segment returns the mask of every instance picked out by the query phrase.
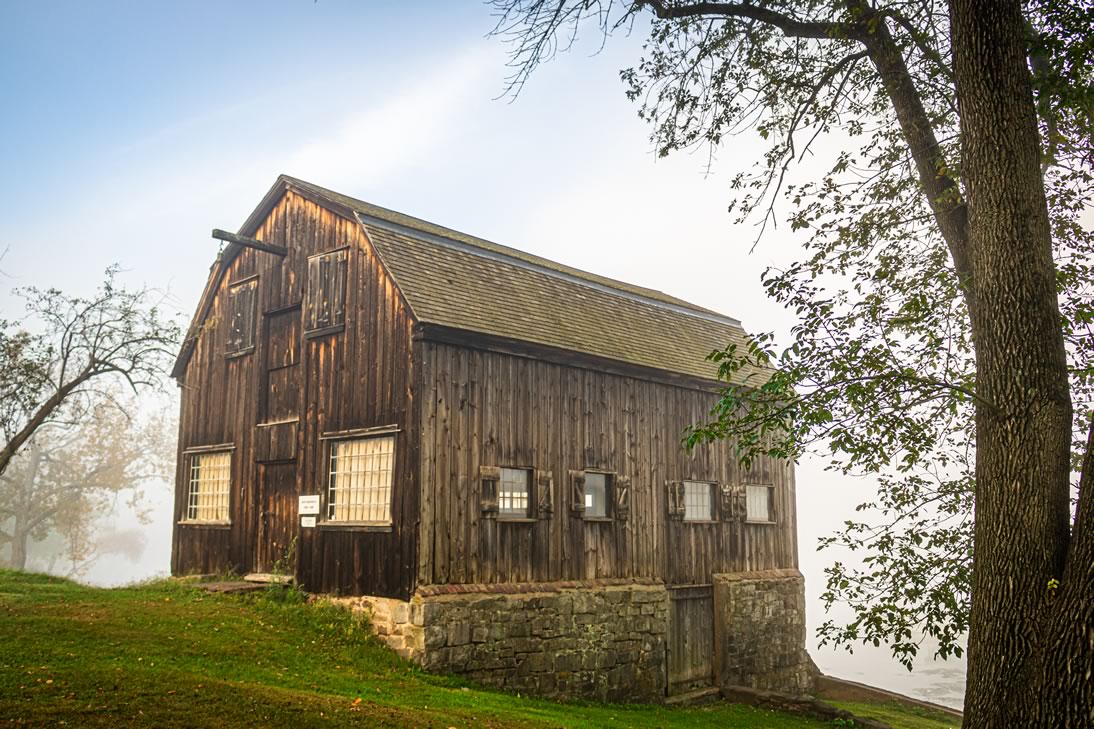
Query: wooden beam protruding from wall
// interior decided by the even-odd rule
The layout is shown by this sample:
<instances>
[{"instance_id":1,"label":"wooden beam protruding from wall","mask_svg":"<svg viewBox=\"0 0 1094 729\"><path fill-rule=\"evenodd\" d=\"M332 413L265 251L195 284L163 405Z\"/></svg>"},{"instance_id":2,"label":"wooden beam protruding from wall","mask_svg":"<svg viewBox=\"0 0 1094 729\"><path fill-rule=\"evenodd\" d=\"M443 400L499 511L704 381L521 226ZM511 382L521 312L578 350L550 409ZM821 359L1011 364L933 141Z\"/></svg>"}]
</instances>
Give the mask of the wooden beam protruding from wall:
<instances>
[{"instance_id":1,"label":"wooden beam protruding from wall","mask_svg":"<svg viewBox=\"0 0 1094 729\"><path fill-rule=\"evenodd\" d=\"M235 234L219 229L212 229L212 238L251 248L283 257L287 256L288 250L286 247L264 242L259 240Z\"/></svg>"}]
</instances>

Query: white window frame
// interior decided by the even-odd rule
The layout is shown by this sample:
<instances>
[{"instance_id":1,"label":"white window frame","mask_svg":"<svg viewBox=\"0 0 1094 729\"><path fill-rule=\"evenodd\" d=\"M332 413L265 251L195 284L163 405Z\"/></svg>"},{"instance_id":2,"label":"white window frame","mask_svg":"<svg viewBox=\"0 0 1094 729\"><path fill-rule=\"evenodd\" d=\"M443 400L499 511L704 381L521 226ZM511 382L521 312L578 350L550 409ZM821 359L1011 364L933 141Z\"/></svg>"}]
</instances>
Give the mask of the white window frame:
<instances>
[{"instance_id":1,"label":"white window frame","mask_svg":"<svg viewBox=\"0 0 1094 729\"><path fill-rule=\"evenodd\" d=\"M777 516L775 512L775 488L773 484L745 484L746 502L746 522L756 524L775 524ZM766 493L767 501L767 519L754 518L752 504L758 499L759 489L763 489Z\"/></svg>"},{"instance_id":2,"label":"white window frame","mask_svg":"<svg viewBox=\"0 0 1094 729\"><path fill-rule=\"evenodd\" d=\"M500 467L500 477L497 482L497 501L498 505L497 518L501 520L524 520L532 518L533 479L534 473L533 469L521 467ZM522 499L518 490L506 490L508 484L517 484L515 480L506 478L515 474L523 474L524 491ZM523 500L523 509L519 508L519 503Z\"/></svg>"},{"instance_id":3,"label":"white window frame","mask_svg":"<svg viewBox=\"0 0 1094 729\"><path fill-rule=\"evenodd\" d=\"M587 520L613 520L613 511L612 506L615 474L611 472L585 469L583 495L585 502L585 509L582 517ZM590 476L604 478L604 490L603 494L604 504L604 514L591 514L589 484Z\"/></svg>"},{"instance_id":4,"label":"white window frame","mask_svg":"<svg viewBox=\"0 0 1094 729\"><path fill-rule=\"evenodd\" d=\"M336 525L391 526L396 452L396 435L392 432L354 437L333 438L329 440L327 458L327 482L324 491L324 523ZM387 443L390 447L385 451L370 453L350 453L340 454L341 449L366 442ZM381 467L371 470L353 470L353 464L343 470L338 461L344 459L362 459L379 458ZM362 499L356 503L351 499L347 504L343 496L357 492Z\"/></svg>"},{"instance_id":5,"label":"white window frame","mask_svg":"<svg viewBox=\"0 0 1094 729\"><path fill-rule=\"evenodd\" d=\"M683 521L691 523L708 523L716 521L716 484L708 481L686 480L683 482L684 494L684 510ZM702 508L704 500L706 509L697 515L693 512L693 508ZM701 496L705 492L705 500Z\"/></svg>"},{"instance_id":6,"label":"white window frame","mask_svg":"<svg viewBox=\"0 0 1094 729\"><path fill-rule=\"evenodd\" d=\"M232 455L234 447L230 445L196 448L184 451L184 456L187 460L187 501L180 523L202 525L229 525L231 520Z\"/></svg>"}]
</instances>

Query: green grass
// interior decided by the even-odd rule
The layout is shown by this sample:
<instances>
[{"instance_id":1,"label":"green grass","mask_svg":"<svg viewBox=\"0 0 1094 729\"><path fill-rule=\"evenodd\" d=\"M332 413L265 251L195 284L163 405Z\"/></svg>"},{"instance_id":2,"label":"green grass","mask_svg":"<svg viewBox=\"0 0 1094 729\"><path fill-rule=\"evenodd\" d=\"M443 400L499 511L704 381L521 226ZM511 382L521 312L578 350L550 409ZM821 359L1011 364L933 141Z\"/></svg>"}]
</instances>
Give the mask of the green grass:
<instances>
[{"instance_id":1,"label":"green grass","mask_svg":"<svg viewBox=\"0 0 1094 729\"><path fill-rule=\"evenodd\" d=\"M688 708L600 705L528 699L487 690L454 678L426 674L393 654L368 634L367 626L342 609L321 604L305 605L294 592L234 596L210 595L178 582L164 581L110 590L91 588L48 576L0 571L0 726L155 726L160 727L235 726L596 727L653 727L804 728L832 726L819 721L727 704ZM935 729L933 724L899 724L893 725Z\"/></svg>"},{"instance_id":2,"label":"green grass","mask_svg":"<svg viewBox=\"0 0 1094 729\"><path fill-rule=\"evenodd\" d=\"M942 713L922 708L906 706L894 703L868 703L827 700L827 702L849 711L860 717L879 720L902 729L959 729L961 722Z\"/></svg>"}]
</instances>

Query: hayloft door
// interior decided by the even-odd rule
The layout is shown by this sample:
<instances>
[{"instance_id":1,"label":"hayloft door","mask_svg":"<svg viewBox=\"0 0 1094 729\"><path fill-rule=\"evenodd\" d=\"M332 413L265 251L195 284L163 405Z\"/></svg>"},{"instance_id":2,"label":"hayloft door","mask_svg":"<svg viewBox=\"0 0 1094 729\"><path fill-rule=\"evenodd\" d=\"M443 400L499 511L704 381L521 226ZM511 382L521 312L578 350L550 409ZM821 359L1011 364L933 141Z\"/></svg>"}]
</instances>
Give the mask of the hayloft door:
<instances>
[{"instance_id":1,"label":"hayloft door","mask_svg":"<svg viewBox=\"0 0 1094 729\"><path fill-rule=\"evenodd\" d=\"M713 685L714 646L713 589L710 585L670 587L670 606L667 660L668 664L668 692L669 696L685 693Z\"/></svg>"}]
</instances>

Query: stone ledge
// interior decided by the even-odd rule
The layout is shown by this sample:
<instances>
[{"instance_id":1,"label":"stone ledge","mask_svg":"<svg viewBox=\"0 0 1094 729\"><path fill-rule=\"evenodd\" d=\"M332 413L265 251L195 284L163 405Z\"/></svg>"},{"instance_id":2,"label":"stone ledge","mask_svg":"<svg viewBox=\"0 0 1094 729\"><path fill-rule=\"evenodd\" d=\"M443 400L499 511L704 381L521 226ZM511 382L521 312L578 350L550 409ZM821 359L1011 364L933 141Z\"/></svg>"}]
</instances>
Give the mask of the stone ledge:
<instances>
[{"instance_id":1,"label":"stone ledge","mask_svg":"<svg viewBox=\"0 0 1094 729\"><path fill-rule=\"evenodd\" d=\"M719 573L714 575L715 580L730 582L754 580L805 579L802 574L798 569L770 569L768 570L760 570L726 573Z\"/></svg>"}]
</instances>

